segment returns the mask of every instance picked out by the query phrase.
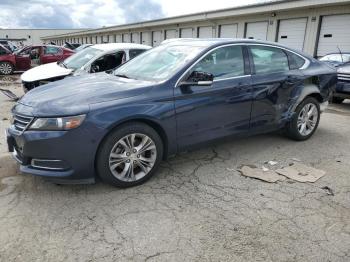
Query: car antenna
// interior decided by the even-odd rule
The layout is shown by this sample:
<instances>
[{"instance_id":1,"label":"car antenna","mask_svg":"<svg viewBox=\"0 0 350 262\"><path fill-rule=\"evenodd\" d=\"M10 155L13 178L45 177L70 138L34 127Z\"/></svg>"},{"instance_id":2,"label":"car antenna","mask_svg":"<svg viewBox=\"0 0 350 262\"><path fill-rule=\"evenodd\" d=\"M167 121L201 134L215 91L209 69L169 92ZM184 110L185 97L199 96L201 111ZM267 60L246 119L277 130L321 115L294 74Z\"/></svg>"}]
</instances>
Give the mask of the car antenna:
<instances>
[{"instance_id":1,"label":"car antenna","mask_svg":"<svg viewBox=\"0 0 350 262\"><path fill-rule=\"evenodd\" d=\"M341 56L342 63L344 63L343 56L342 52L338 45L337 44L337 49L338 49Z\"/></svg>"}]
</instances>

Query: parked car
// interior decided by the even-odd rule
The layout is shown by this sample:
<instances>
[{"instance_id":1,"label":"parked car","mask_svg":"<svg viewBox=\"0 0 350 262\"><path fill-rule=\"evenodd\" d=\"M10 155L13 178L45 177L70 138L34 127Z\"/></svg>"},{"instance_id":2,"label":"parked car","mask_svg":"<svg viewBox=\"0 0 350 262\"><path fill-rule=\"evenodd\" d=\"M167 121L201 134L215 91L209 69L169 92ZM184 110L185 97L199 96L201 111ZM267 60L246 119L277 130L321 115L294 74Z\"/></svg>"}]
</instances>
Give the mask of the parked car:
<instances>
[{"instance_id":1,"label":"parked car","mask_svg":"<svg viewBox=\"0 0 350 262\"><path fill-rule=\"evenodd\" d=\"M64 42L66 43L62 46L65 48L69 48L68 49L74 50L82 45L78 43L74 43Z\"/></svg>"},{"instance_id":2,"label":"parked car","mask_svg":"<svg viewBox=\"0 0 350 262\"><path fill-rule=\"evenodd\" d=\"M94 73L106 71L113 69L132 58L151 48L148 46L137 44L115 43L109 44L101 44L88 47L62 61L43 65L30 69L21 75L24 91L26 92L40 85L59 80L72 75L76 76L81 74Z\"/></svg>"},{"instance_id":3,"label":"parked car","mask_svg":"<svg viewBox=\"0 0 350 262\"><path fill-rule=\"evenodd\" d=\"M81 183L94 182L96 174L104 181L120 187L128 187L143 183L155 173L161 161L169 156L212 140L230 136L249 135L283 129L290 138L297 140L306 140L314 134L320 121L320 114L325 108L337 78L335 69L306 55L277 44L253 40L203 39L179 39L156 47L140 55L118 68L111 74L101 73L78 76L47 84L26 94L13 108L13 123L8 130L7 138L9 149L18 161L22 172L45 177L59 183Z\"/></svg>"},{"instance_id":4,"label":"parked car","mask_svg":"<svg viewBox=\"0 0 350 262\"><path fill-rule=\"evenodd\" d=\"M15 71L26 71L32 67L44 64L58 61L63 60L73 54L74 52L68 49L56 46L46 45L40 46L28 46L21 49L12 53L5 54L0 56L0 74L6 75L11 74Z\"/></svg>"},{"instance_id":5,"label":"parked car","mask_svg":"<svg viewBox=\"0 0 350 262\"><path fill-rule=\"evenodd\" d=\"M329 63L337 68L338 76L338 82L336 86L335 91L333 94L331 99L333 103L341 103L346 99L350 99L350 52L346 52L344 53L335 53L329 54L321 58L320 61L323 61Z\"/></svg>"},{"instance_id":6,"label":"parked car","mask_svg":"<svg viewBox=\"0 0 350 262\"><path fill-rule=\"evenodd\" d=\"M14 52L17 48L17 46L10 41L2 39L0 39L0 44L4 46L6 48L12 52Z\"/></svg>"}]
</instances>

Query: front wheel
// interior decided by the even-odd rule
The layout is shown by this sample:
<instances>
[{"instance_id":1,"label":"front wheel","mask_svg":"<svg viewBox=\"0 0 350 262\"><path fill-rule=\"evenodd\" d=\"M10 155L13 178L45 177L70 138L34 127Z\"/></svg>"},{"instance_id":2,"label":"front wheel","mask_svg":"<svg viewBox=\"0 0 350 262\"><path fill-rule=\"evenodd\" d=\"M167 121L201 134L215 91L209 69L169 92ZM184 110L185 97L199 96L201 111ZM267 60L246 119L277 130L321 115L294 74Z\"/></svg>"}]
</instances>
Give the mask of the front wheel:
<instances>
[{"instance_id":1,"label":"front wheel","mask_svg":"<svg viewBox=\"0 0 350 262\"><path fill-rule=\"evenodd\" d=\"M7 62L0 62L0 74L7 75L9 75L13 73L14 69L13 65L11 63Z\"/></svg>"},{"instance_id":2,"label":"front wheel","mask_svg":"<svg viewBox=\"0 0 350 262\"><path fill-rule=\"evenodd\" d=\"M100 147L97 157L97 164L96 162L97 171L102 180L115 186L124 188L138 185L147 181L155 173L159 166L163 155L163 144L161 138L155 130L146 124L135 122L131 123L125 124L117 128L109 134Z\"/></svg>"},{"instance_id":3,"label":"front wheel","mask_svg":"<svg viewBox=\"0 0 350 262\"><path fill-rule=\"evenodd\" d=\"M311 97L307 97L301 104L299 104L295 111L295 113L290 123L286 127L286 134L291 138L298 141L308 140L314 133L318 126L320 118L320 107L318 102L315 98Z\"/></svg>"}]
</instances>

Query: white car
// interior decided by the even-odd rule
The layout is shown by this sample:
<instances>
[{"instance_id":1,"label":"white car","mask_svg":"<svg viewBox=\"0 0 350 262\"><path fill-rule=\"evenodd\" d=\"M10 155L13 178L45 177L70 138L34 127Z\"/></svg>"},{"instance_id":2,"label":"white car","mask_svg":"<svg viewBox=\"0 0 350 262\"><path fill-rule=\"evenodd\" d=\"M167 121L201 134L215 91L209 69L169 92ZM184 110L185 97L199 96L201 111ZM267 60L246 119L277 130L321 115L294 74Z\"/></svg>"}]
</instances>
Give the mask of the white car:
<instances>
[{"instance_id":1,"label":"white car","mask_svg":"<svg viewBox=\"0 0 350 262\"><path fill-rule=\"evenodd\" d=\"M78 52L62 61L42 65L31 69L25 72L21 75L24 91L26 92L36 87L44 84L62 79L68 76L75 76L90 73L104 72L105 71L111 70L151 48L150 46L128 43L110 43L108 44L99 44L88 47Z\"/></svg>"}]
</instances>

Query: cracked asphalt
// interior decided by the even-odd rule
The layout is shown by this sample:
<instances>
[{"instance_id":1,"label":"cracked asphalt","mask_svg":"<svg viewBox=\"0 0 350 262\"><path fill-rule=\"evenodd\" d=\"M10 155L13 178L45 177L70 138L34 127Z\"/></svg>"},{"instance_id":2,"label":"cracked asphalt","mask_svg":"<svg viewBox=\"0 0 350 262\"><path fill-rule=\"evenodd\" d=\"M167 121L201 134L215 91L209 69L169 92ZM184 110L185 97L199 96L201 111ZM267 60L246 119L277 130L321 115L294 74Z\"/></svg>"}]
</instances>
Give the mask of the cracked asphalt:
<instances>
[{"instance_id":1,"label":"cracked asphalt","mask_svg":"<svg viewBox=\"0 0 350 262\"><path fill-rule=\"evenodd\" d=\"M350 100L341 105L333 105L322 115L319 129L312 138L305 142L294 142L278 134L269 134L241 139L233 139L195 151L181 154L162 163L160 170L149 182L138 187L122 190L100 183L93 185L54 185L40 178L20 174L16 165L7 152L3 131L9 124L9 111L13 103L0 93L0 261L333 261L350 261ZM300 183L289 180L272 184L241 176L237 168L243 164L261 166L268 160L278 161L277 168L293 163L293 158L299 158L303 163L327 171L326 175L315 183ZM21 87L15 78L1 78L0 84L21 95ZM329 194L329 190L325 187L332 189L334 196Z\"/></svg>"}]
</instances>

